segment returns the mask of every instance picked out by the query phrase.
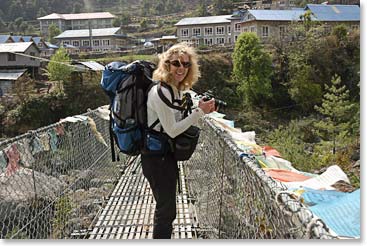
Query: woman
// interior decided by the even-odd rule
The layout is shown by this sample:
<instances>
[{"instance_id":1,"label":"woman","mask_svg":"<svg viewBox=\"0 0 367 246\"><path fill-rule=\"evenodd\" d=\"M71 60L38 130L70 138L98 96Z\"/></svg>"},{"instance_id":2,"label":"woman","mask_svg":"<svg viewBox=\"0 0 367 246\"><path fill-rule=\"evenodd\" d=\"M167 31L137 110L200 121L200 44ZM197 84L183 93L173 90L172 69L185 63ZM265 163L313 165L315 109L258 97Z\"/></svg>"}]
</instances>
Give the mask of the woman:
<instances>
[{"instance_id":1,"label":"woman","mask_svg":"<svg viewBox=\"0 0 367 246\"><path fill-rule=\"evenodd\" d=\"M163 156L155 156L142 154L142 163L143 173L149 182L151 188L156 202L154 220L153 239L167 239L171 238L172 228L172 224L176 216L176 187L178 179L178 169L177 162L172 153L168 153ZM161 85L161 90L166 98L173 104L178 106L177 99L180 100L182 95L182 91L190 89L200 76L199 67L197 63L197 55L193 48L184 43L180 43L173 46L165 52L159 55L159 64L153 75L154 80L163 82L169 85L172 89L174 96L173 103L170 90ZM152 126L158 118L159 122L153 129L158 132L162 130L171 138L174 138L185 131L192 125L197 123L200 117L215 110L215 103L214 99L205 102L200 100L197 108L187 117L183 119L180 111L170 108L162 100L158 94L157 86L154 86L149 92L147 106L148 122L148 126Z\"/></svg>"}]
</instances>

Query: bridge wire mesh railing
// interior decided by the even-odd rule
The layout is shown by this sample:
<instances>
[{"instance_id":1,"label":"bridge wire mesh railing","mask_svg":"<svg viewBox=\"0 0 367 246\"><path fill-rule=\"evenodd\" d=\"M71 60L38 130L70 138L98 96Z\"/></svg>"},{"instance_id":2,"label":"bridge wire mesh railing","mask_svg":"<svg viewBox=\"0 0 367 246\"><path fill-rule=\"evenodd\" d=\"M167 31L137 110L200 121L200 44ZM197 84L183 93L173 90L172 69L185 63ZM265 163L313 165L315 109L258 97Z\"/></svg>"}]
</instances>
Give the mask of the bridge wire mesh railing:
<instances>
[{"instance_id":1,"label":"bridge wire mesh railing","mask_svg":"<svg viewBox=\"0 0 367 246\"><path fill-rule=\"evenodd\" d=\"M122 166L112 163L109 142L108 121L99 116L98 110L94 110L67 121L62 121L46 127L38 129L0 143L0 238L11 239L50 239L71 238L74 232L80 233L87 232L93 220L101 210L119 178Z\"/></svg>"},{"instance_id":2,"label":"bridge wire mesh railing","mask_svg":"<svg viewBox=\"0 0 367 246\"><path fill-rule=\"evenodd\" d=\"M187 181L189 188L189 193L194 202L198 221L197 230L198 237L216 239L302 239L315 238L330 239L335 238L335 234L319 219L280 183L267 176L263 170L256 164L255 158L250 155L243 155L241 150L235 145L229 136L209 119L201 120L201 135L197 149L191 159L184 164Z\"/></svg>"},{"instance_id":3,"label":"bridge wire mesh railing","mask_svg":"<svg viewBox=\"0 0 367 246\"><path fill-rule=\"evenodd\" d=\"M119 165L111 161L109 144L108 121L102 117L97 109L72 120L57 123L0 143L0 238L27 239L85 238L102 209L105 205L120 176L120 171L126 167L127 160L123 155ZM202 132L196 152L190 160L184 163L185 172L191 200L197 216L195 227L199 238L244 239L280 239L335 238L324 223L316 217L279 183L265 175L264 171L258 167L254 158L250 156L240 157L242 153L225 133L215 126L209 118L201 121Z\"/></svg>"}]
</instances>

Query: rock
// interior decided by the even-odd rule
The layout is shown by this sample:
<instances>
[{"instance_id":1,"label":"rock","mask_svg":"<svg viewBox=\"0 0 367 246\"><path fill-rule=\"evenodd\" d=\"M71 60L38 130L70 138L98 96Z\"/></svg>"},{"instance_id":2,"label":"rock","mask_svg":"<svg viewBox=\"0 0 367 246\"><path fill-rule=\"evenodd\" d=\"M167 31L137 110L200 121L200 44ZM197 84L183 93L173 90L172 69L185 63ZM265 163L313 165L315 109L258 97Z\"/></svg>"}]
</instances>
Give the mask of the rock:
<instances>
[{"instance_id":1,"label":"rock","mask_svg":"<svg viewBox=\"0 0 367 246\"><path fill-rule=\"evenodd\" d=\"M360 168L360 160L358 160L353 164L352 168Z\"/></svg>"},{"instance_id":2,"label":"rock","mask_svg":"<svg viewBox=\"0 0 367 246\"><path fill-rule=\"evenodd\" d=\"M335 188L337 190L343 192L353 192L355 189L352 185L342 180L340 180L338 181L332 185L331 186Z\"/></svg>"},{"instance_id":3,"label":"rock","mask_svg":"<svg viewBox=\"0 0 367 246\"><path fill-rule=\"evenodd\" d=\"M65 183L54 177L35 171L34 170L34 175L32 169L24 168L20 168L17 172L10 176L6 176L5 174L0 174L0 204L6 201L12 201L10 202L20 203L29 201L35 198L55 199L62 190L66 187L66 183Z\"/></svg>"}]
</instances>

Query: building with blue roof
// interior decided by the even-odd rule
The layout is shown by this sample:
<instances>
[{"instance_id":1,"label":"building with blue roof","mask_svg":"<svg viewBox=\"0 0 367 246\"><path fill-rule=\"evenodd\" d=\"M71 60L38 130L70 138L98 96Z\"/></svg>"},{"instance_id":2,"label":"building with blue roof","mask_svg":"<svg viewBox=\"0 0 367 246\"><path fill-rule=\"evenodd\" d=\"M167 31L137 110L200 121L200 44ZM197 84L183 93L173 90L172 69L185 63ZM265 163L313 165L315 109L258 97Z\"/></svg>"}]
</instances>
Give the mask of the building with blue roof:
<instances>
[{"instance_id":1,"label":"building with blue roof","mask_svg":"<svg viewBox=\"0 0 367 246\"><path fill-rule=\"evenodd\" d=\"M9 35L0 35L0 44L5 43L10 43L14 42L13 38Z\"/></svg>"},{"instance_id":2,"label":"building with blue roof","mask_svg":"<svg viewBox=\"0 0 367 246\"><path fill-rule=\"evenodd\" d=\"M308 4L305 8L306 11L309 10L312 12L312 16L317 20L323 22L359 22L360 20L360 9L358 5L335 5L313 4Z\"/></svg>"},{"instance_id":3,"label":"building with blue roof","mask_svg":"<svg viewBox=\"0 0 367 246\"><path fill-rule=\"evenodd\" d=\"M311 14L311 21L316 21L324 25L325 31L326 33L330 32L333 26L340 24L345 24L350 30L359 29L360 21L360 9L358 5L337 5L315 4L309 4L303 9L279 10L248 10L242 15L241 22L241 32L255 32L262 42L266 43L273 39L286 41L290 38L287 34L289 25L295 22L302 21L302 17L308 10Z\"/></svg>"},{"instance_id":4,"label":"building with blue roof","mask_svg":"<svg viewBox=\"0 0 367 246\"><path fill-rule=\"evenodd\" d=\"M176 23L178 42L188 42L194 45L212 45L231 44L235 43L239 35L243 32L254 32L260 37L263 42L269 42L273 38L286 41L289 25L302 20L301 18L307 11L311 11L311 21L317 21L324 25L326 32L330 31L333 25L344 24L351 29L359 29L360 21L360 9L358 5L338 5L316 4L309 4L304 8L278 9L241 9L236 11L231 15L185 18Z\"/></svg>"}]
</instances>

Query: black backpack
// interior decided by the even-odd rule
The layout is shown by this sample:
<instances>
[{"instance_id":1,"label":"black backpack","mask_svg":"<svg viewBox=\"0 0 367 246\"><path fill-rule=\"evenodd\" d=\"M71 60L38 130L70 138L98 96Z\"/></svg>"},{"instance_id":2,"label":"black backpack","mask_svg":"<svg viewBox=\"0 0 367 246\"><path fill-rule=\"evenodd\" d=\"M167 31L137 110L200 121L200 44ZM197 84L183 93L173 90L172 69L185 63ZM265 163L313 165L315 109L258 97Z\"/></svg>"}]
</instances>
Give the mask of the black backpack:
<instances>
[{"instance_id":1,"label":"black backpack","mask_svg":"<svg viewBox=\"0 0 367 246\"><path fill-rule=\"evenodd\" d=\"M151 135L153 127L158 124L159 119L150 126L147 125L147 99L149 91L154 85L158 84L158 93L161 99L170 107L183 112L185 118L191 111L192 102L190 97L189 104L187 99L183 106L174 106L163 94L160 87L163 86L169 90L173 103L173 92L171 87L164 83L160 83L152 80L152 74L156 67L155 64L145 61L136 61L129 64L118 62L113 62L107 65L102 75L101 84L102 87L110 99L110 133L112 160L115 161L114 141L122 152L133 157L143 152L146 154L154 154L154 151L148 149L147 141ZM170 146L163 151L159 151L155 154L163 155L165 151L170 151L179 153L181 149L184 154L178 154L178 160L187 160L195 149L199 134L199 129L192 126L189 130L172 140L166 135L160 135L165 138ZM195 129L194 133L187 134L193 130L191 129ZM191 141L194 137L196 141Z\"/></svg>"},{"instance_id":2,"label":"black backpack","mask_svg":"<svg viewBox=\"0 0 367 246\"><path fill-rule=\"evenodd\" d=\"M118 62L113 62L107 65L102 75L101 86L110 98L110 126L111 144L112 158L115 162L115 154L113 140L114 139L121 152L132 156L140 154L141 150L144 130L147 126L147 110L146 105L148 92L157 83L151 79L153 71L156 67L155 64L145 61L136 61L129 64Z\"/></svg>"}]
</instances>

